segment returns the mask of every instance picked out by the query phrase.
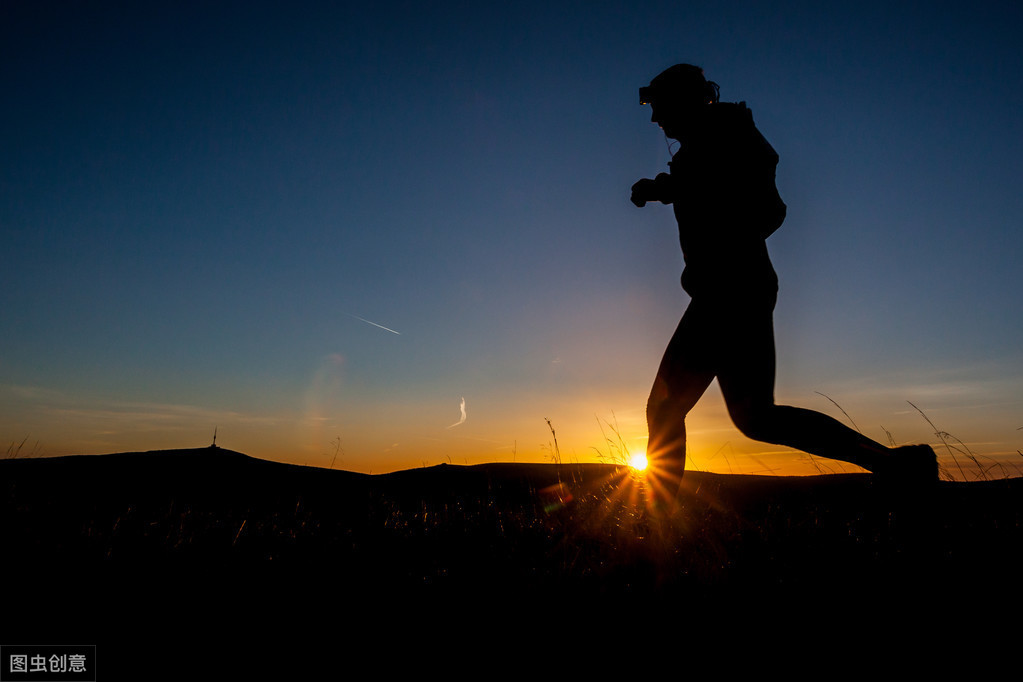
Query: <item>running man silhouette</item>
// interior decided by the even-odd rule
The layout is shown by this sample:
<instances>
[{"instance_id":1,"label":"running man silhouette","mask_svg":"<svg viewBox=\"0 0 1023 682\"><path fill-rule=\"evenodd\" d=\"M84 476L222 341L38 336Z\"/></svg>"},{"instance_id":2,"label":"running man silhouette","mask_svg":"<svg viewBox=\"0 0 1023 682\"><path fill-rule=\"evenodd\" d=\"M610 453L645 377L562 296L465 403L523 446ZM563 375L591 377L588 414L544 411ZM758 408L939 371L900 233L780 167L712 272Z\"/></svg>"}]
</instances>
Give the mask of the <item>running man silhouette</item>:
<instances>
[{"instance_id":1,"label":"running man silhouette","mask_svg":"<svg viewBox=\"0 0 1023 682\"><path fill-rule=\"evenodd\" d=\"M792 447L819 456L849 462L875 473L903 481L937 481L936 455L927 444L888 448L816 411L774 404L775 359L773 313L779 284L764 241L782 224L787 210L776 189L775 176L778 155L758 130L745 103L719 103L717 84L706 80L700 67L681 63L664 71L640 91L640 103L652 106L652 120L681 145L669 164L670 171L633 184L631 201L640 208L652 200L673 205L685 264L680 283L692 299L665 351L648 402L648 460L673 494L683 475L686 455L685 418L716 376L731 419L742 433L755 440Z\"/></svg>"}]
</instances>

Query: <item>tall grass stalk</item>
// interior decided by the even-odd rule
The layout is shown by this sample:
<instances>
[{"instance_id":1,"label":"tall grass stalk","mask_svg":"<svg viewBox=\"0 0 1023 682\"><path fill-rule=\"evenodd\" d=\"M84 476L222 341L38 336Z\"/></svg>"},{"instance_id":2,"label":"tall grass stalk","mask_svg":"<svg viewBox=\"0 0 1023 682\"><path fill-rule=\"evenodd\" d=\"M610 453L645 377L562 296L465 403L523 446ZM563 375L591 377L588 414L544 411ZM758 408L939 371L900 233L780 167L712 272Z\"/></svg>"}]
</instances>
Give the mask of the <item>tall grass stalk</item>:
<instances>
[{"instance_id":1,"label":"tall grass stalk","mask_svg":"<svg viewBox=\"0 0 1023 682\"><path fill-rule=\"evenodd\" d=\"M608 449L606 454L598 447L592 446L601 461L621 466L627 466L631 464L631 456L618 427L616 416L612 410L613 423L605 420L596 417L602 437ZM613 434L614 438L608 437L604 429L605 425Z\"/></svg>"},{"instance_id":2,"label":"tall grass stalk","mask_svg":"<svg viewBox=\"0 0 1023 682\"><path fill-rule=\"evenodd\" d=\"M341 446L341 438L339 434L331 443L335 446L332 461L329 469L333 469L339 453L343 454Z\"/></svg>"},{"instance_id":3,"label":"tall grass stalk","mask_svg":"<svg viewBox=\"0 0 1023 682\"><path fill-rule=\"evenodd\" d=\"M987 472L995 466L1002 466L996 462L990 467L985 468L974 453L958 438L945 431L938 429L922 410L911 401L907 401L924 419L934 431L934 435L939 439L951 456L963 479L967 481L967 477L956 455L957 452L966 457L977 467L978 471L976 478L988 479Z\"/></svg>"},{"instance_id":4,"label":"tall grass stalk","mask_svg":"<svg viewBox=\"0 0 1023 682\"><path fill-rule=\"evenodd\" d=\"M551 432L553 440L553 445L548 448L551 454L551 458L553 462L560 465L562 461L555 430L550 419L545 417L545 420Z\"/></svg>"},{"instance_id":5,"label":"tall grass stalk","mask_svg":"<svg viewBox=\"0 0 1023 682\"><path fill-rule=\"evenodd\" d=\"M835 405L845 416L856 430L862 434L862 430L858 426L845 410L834 400L825 394L816 390L815 393L824 397Z\"/></svg>"},{"instance_id":6,"label":"tall grass stalk","mask_svg":"<svg viewBox=\"0 0 1023 682\"><path fill-rule=\"evenodd\" d=\"M7 449L6 454L6 459L15 459L21 456L21 452L29 437L27 435L20 443L12 442ZM39 453L40 449L40 444L37 440L31 451L25 457L31 458Z\"/></svg>"},{"instance_id":7,"label":"tall grass stalk","mask_svg":"<svg viewBox=\"0 0 1023 682\"><path fill-rule=\"evenodd\" d=\"M27 436L22 442L17 444L13 441L7 449L6 458L11 459L16 459L28 438Z\"/></svg>"}]
</instances>

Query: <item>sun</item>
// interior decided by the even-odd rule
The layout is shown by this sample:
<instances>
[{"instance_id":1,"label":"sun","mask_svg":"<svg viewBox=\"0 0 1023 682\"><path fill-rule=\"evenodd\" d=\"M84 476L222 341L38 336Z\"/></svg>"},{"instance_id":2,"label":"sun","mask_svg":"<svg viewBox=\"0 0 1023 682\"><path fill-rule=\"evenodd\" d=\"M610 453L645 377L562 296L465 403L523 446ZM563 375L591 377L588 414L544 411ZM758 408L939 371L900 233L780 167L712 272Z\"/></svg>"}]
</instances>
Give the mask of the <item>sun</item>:
<instances>
[{"instance_id":1,"label":"sun","mask_svg":"<svg viewBox=\"0 0 1023 682\"><path fill-rule=\"evenodd\" d=\"M646 469L648 461L645 453L633 453L629 459L629 466L638 471L642 471Z\"/></svg>"}]
</instances>

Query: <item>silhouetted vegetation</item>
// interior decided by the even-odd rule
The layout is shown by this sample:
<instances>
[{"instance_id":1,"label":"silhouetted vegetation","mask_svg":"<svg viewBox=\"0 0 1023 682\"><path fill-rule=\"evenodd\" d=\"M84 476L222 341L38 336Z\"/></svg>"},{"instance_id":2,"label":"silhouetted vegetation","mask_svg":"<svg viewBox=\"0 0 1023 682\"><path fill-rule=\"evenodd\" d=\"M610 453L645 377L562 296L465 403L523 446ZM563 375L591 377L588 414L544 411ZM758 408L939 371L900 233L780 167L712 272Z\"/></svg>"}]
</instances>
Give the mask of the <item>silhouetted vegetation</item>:
<instances>
[{"instance_id":1,"label":"silhouetted vegetation","mask_svg":"<svg viewBox=\"0 0 1023 682\"><path fill-rule=\"evenodd\" d=\"M586 612L605 630L642 628L649 622L643 611L684 614L688 625L734 627L741 612L805 626L804 610L852 628L846 614L891 612L926 621L937 604L945 617L951 604L1001 607L1023 565L1023 479L939 483L915 492L862 473L801 477L746 476L688 472L678 505L649 503L645 480L628 468L610 464L529 464L441 465L378 476L263 461L221 448L114 455L2 460L0 540L5 551L3 641L98 642L108 679L130 679L155 660L186 675L200 658L196 646L219 656L232 638L247 637L250 667L266 659L258 642L267 641L291 665L310 653L309 637L330 643L316 650L319 662L333 666L335 647L354 656L367 641L401 652L417 643L467 637L500 645L493 635L541 623L564 624L566 635L589 633Z\"/></svg>"},{"instance_id":2,"label":"silhouetted vegetation","mask_svg":"<svg viewBox=\"0 0 1023 682\"><path fill-rule=\"evenodd\" d=\"M445 465L374 476L261 461L221 448L184 451L3 461L3 543L9 569L28 578L41 566L72 566L81 573L128 569L157 574L206 566L246 571L272 565L315 569L319 581L343 589L366 585L395 590L436 586L460 590L502 586L581 589L603 593L679 593L699 587L737 585L767 589L788 585L822 585L844 580L917 583L921 573L940 583L979 566L989 578L1023 568L1016 551L1022 541L1020 479L964 483L941 482L932 492L886 489L866 474L801 477L736 476L689 472L681 502L675 507L648 505L641 476L626 468L601 464L533 464Z\"/></svg>"}]
</instances>

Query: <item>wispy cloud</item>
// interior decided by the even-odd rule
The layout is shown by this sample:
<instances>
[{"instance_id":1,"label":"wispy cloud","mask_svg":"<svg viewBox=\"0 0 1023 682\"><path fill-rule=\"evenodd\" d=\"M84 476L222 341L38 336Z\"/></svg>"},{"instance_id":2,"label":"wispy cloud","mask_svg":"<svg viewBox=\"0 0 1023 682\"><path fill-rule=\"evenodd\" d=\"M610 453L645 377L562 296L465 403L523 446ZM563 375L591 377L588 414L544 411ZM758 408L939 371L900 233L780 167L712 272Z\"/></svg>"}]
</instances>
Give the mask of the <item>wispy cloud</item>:
<instances>
[{"instance_id":1,"label":"wispy cloud","mask_svg":"<svg viewBox=\"0 0 1023 682\"><path fill-rule=\"evenodd\" d=\"M126 442L141 443L143 447L158 447L166 438L207 436L218 424L222 429L230 424L238 433L255 429L261 431L278 428L291 421L278 415L259 415L220 408L185 404L123 401L89 394L27 386L0 385L0 405L5 411L0 427L4 430L29 431L37 433L49 443L55 441L68 444L64 449L90 449L120 446Z\"/></svg>"},{"instance_id":2,"label":"wispy cloud","mask_svg":"<svg viewBox=\"0 0 1023 682\"><path fill-rule=\"evenodd\" d=\"M466 421L467 417L466 410L466 402L463 396L460 403L460 411L461 415L459 421L447 427L448 429L456 427L462 424Z\"/></svg>"}]
</instances>

